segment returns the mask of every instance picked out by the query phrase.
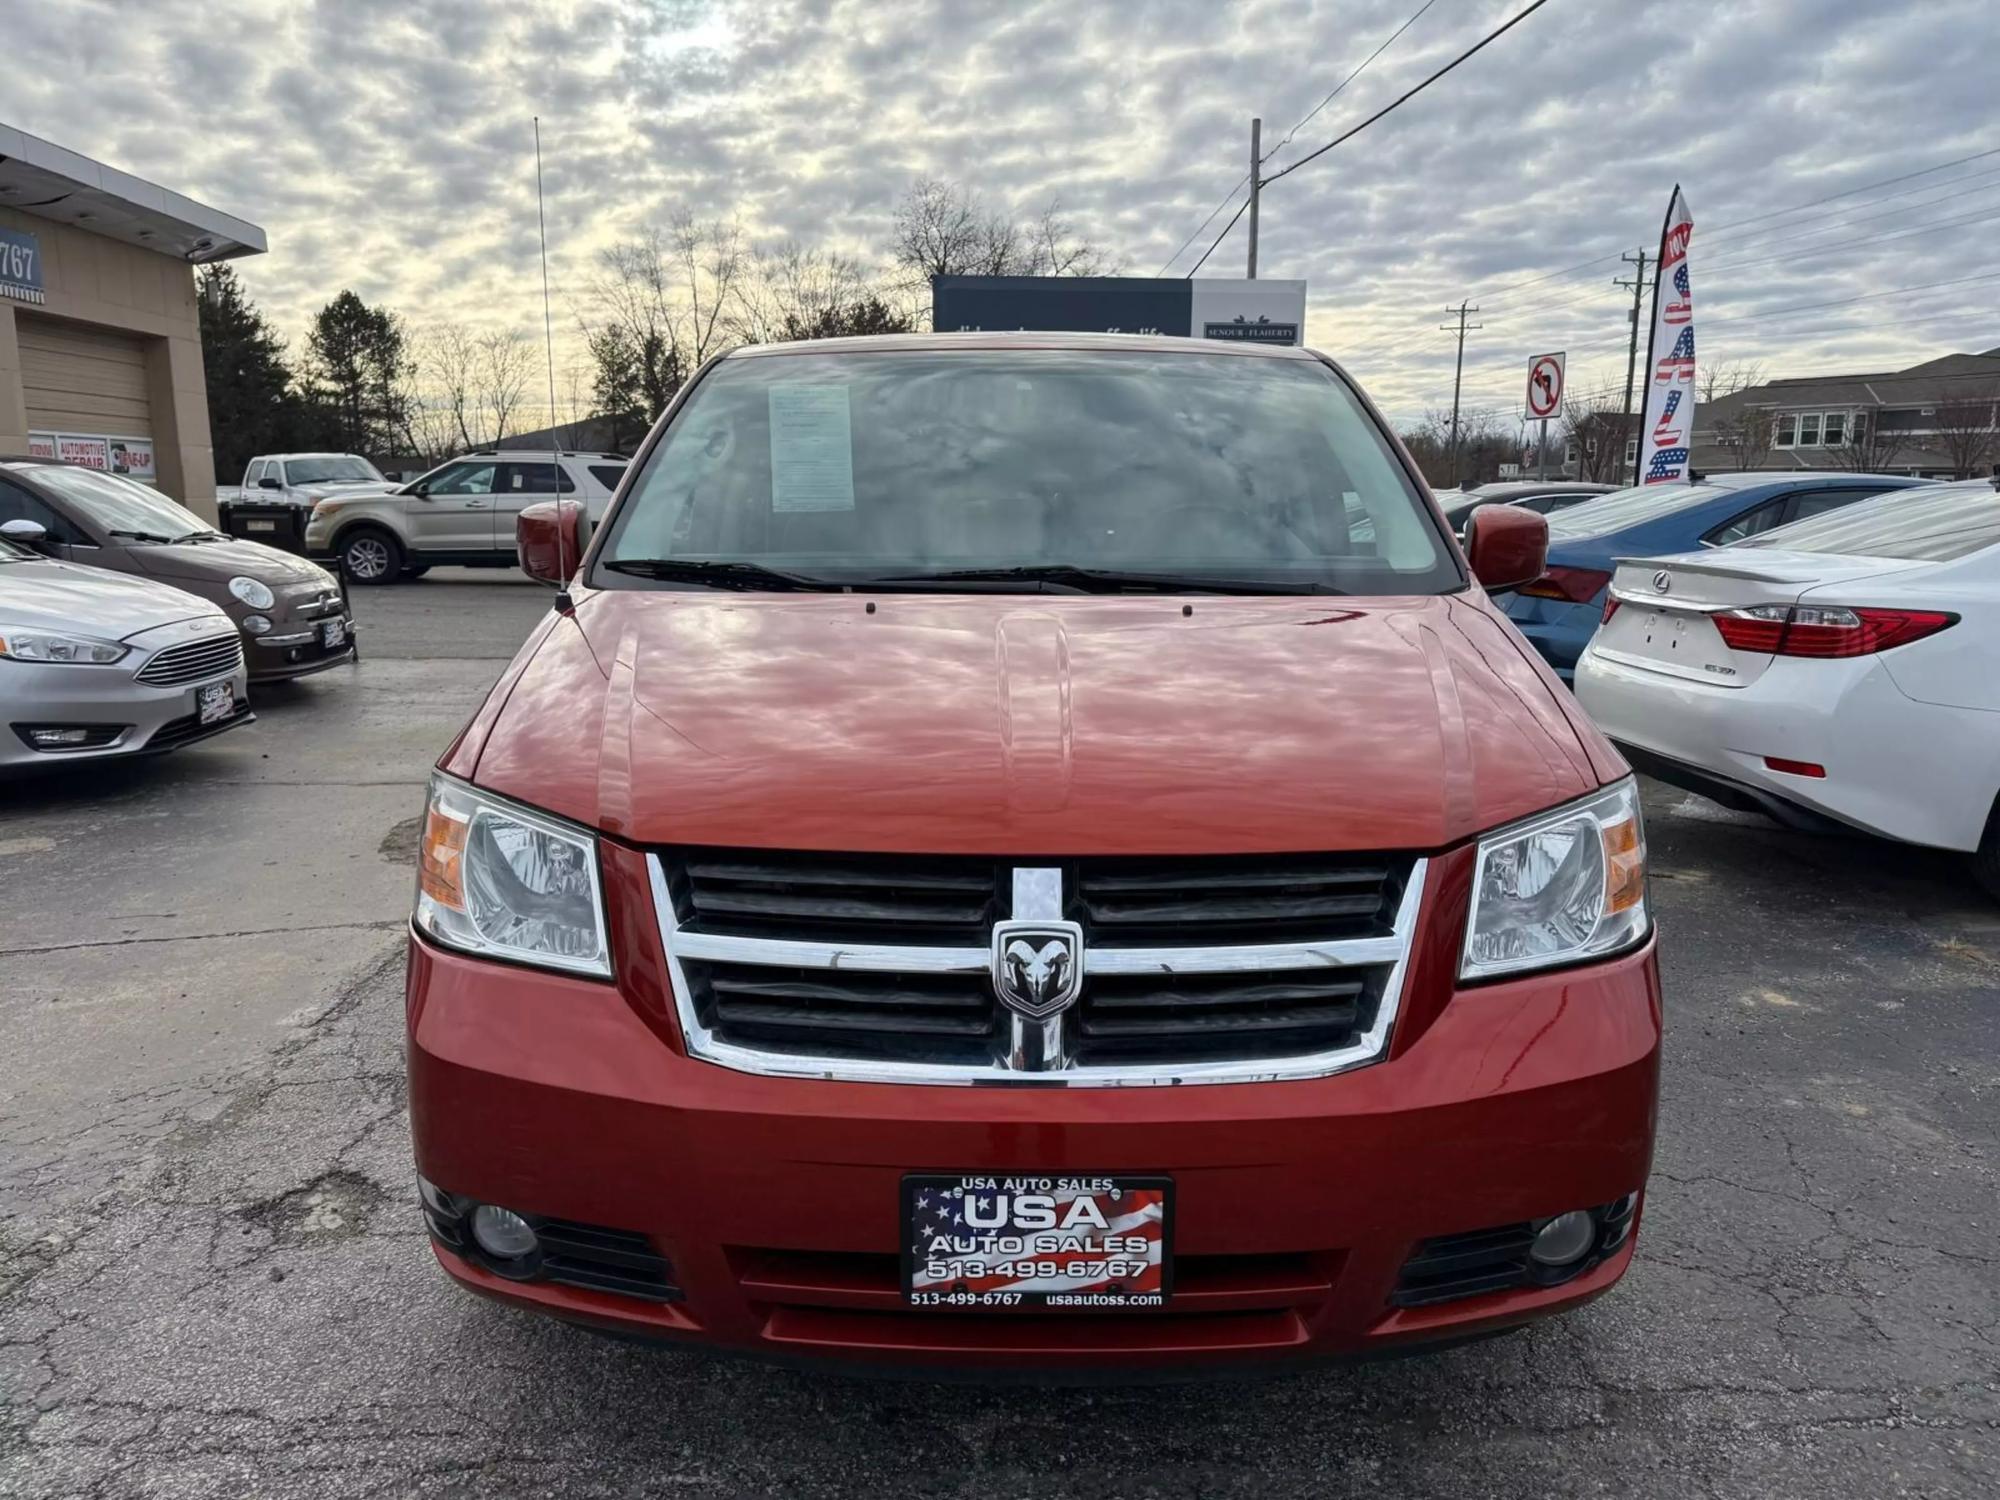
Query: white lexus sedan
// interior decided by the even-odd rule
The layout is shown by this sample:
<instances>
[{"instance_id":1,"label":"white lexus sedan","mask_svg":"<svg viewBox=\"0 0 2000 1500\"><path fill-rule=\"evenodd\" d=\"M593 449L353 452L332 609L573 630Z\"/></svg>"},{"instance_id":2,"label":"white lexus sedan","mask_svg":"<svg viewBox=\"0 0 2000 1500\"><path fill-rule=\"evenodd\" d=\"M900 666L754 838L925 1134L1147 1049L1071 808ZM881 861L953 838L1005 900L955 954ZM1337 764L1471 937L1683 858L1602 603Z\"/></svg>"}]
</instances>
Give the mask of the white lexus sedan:
<instances>
[{"instance_id":1,"label":"white lexus sedan","mask_svg":"<svg viewBox=\"0 0 2000 1500\"><path fill-rule=\"evenodd\" d=\"M1995 481L1979 480L1893 492L1763 533L1735 546L1644 560L1619 560L1602 625L1578 663L1577 697L1637 769L1733 807L1757 809L1797 827L1839 825L1896 840L1971 853L1980 882L2000 897L2000 492Z\"/></svg>"}]
</instances>

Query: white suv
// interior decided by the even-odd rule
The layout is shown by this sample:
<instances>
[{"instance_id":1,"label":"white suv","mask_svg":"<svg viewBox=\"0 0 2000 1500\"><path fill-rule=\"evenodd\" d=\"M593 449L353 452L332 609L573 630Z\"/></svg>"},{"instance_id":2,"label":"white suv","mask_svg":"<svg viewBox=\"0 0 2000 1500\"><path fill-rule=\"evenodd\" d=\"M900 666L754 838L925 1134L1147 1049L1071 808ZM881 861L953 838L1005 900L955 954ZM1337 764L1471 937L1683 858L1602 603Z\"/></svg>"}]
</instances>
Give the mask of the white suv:
<instances>
[{"instance_id":1,"label":"white suv","mask_svg":"<svg viewBox=\"0 0 2000 1500\"><path fill-rule=\"evenodd\" d=\"M421 575L435 564L506 567L516 564L515 522L525 505L562 496L581 497L591 522L601 519L629 461L621 454L500 448L463 455L386 494L332 495L315 503L304 537L309 555L339 557L347 577L358 583L378 584Z\"/></svg>"}]
</instances>

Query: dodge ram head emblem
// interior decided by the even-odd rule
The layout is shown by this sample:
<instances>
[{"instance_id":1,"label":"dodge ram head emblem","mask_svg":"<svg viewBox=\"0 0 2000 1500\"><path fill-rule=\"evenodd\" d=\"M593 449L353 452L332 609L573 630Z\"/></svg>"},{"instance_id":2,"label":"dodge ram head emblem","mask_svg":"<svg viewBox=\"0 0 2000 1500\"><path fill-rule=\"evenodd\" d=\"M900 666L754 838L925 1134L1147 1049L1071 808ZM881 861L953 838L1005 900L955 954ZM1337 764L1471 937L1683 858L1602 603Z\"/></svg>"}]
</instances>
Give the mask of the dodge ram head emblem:
<instances>
[{"instance_id":1,"label":"dodge ram head emblem","mask_svg":"<svg viewBox=\"0 0 2000 1500\"><path fill-rule=\"evenodd\" d=\"M1080 993L1082 977L1081 928L1073 922L998 922L992 931L992 979L996 995L1008 1009L1028 1020L1044 1020L1072 1004Z\"/></svg>"}]
</instances>

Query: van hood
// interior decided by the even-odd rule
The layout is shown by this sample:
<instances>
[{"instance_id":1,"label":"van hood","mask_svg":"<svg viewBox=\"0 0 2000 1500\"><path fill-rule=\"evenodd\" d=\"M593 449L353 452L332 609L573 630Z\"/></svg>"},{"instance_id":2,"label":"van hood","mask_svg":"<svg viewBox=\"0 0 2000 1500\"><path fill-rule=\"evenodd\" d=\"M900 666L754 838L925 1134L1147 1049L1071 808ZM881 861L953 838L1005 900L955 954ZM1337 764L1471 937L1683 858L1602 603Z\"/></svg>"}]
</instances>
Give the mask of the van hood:
<instances>
[{"instance_id":1,"label":"van hood","mask_svg":"<svg viewBox=\"0 0 2000 1500\"><path fill-rule=\"evenodd\" d=\"M1391 599L889 594L870 602L857 595L578 590L576 611L537 635L443 766L493 790L639 843L1027 854L1433 849L1581 794L1622 772L1618 759L1480 595Z\"/></svg>"},{"instance_id":2,"label":"van hood","mask_svg":"<svg viewBox=\"0 0 2000 1500\"><path fill-rule=\"evenodd\" d=\"M192 619L209 620L234 631L225 614L214 605L169 585L104 569L51 561L0 562L0 628L78 633L117 641L169 623Z\"/></svg>"},{"instance_id":3,"label":"van hood","mask_svg":"<svg viewBox=\"0 0 2000 1500\"><path fill-rule=\"evenodd\" d=\"M189 584L226 583L229 578L248 576L275 588L300 583L338 585L322 567L301 557L253 541L231 540L168 545L142 544L129 548L134 561L150 576Z\"/></svg>"}]
</instances>

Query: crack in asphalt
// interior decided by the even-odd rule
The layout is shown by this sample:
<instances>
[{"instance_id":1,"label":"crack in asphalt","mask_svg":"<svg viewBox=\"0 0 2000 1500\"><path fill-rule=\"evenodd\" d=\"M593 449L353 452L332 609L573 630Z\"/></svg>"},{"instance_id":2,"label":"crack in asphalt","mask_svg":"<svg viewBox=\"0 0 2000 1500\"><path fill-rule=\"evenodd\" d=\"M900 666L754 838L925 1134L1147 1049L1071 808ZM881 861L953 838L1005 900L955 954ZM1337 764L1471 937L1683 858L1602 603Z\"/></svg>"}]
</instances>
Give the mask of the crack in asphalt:
<instances>
[{"instance_id":1,"label":"crack in asphalt","mask_svg":"<svg viewBox=\"0 0 2000 1500\"><path fill-rule=\"evenodd\" d=\"M0 957L42 955L92 949L181 942L191 942L254 937L289 936L303 933L341 931L385 931L405 927L406 919L396 918L373 921L314 924L290 924L280 927L135 937L49 945L0 949Z\"/></svg>"}]
</instances>

